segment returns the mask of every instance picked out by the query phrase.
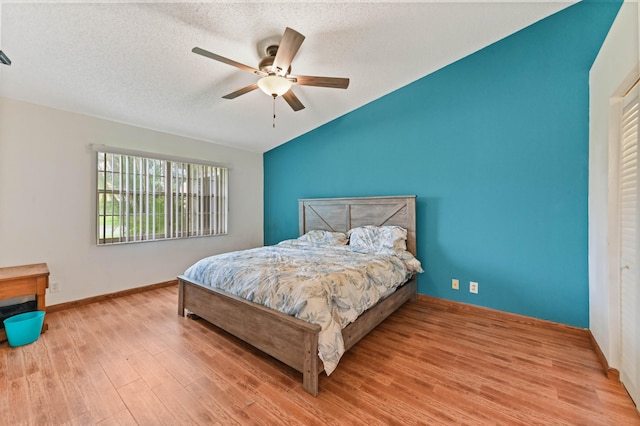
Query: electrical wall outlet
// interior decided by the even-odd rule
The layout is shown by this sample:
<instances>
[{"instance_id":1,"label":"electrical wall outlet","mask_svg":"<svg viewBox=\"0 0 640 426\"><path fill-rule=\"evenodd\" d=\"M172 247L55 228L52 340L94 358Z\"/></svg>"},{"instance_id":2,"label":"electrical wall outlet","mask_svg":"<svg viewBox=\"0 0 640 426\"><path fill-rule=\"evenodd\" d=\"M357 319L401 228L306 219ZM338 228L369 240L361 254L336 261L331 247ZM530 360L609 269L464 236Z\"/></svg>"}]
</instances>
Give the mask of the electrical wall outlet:
<instances>
[{"instance_id":1,"label":"electrical wall outlet","mask_svg":"<svg viewBox=\"0 0 640 426\"><path fill-rule=\"evenodd\" d=\"M459 280L457 279L452 279L452 289L458 290L459 288Z\"/></svg>"},{"instance_id":2,"label":"electrical wall outlet","mask_svg":"<svg viewBox=\"0 0 640 426\"><path fill-rule=\"evenodd\" d=\"M51 283L50 281L49 287L50 293L56 293L60 291L61 286L60 282L56 281L52 281Z\"/></svg>"},{"instance_id":3,"label":"electrical wall outlet","mask_svg":"<svg viewBox=\"0 0 640 426\"><path fill-rule=\"evenodd\" d=\"M469 289L470 293L478 294L478 283L476 282L471 281L470 284Z\"/></svg>"}]
</instances>

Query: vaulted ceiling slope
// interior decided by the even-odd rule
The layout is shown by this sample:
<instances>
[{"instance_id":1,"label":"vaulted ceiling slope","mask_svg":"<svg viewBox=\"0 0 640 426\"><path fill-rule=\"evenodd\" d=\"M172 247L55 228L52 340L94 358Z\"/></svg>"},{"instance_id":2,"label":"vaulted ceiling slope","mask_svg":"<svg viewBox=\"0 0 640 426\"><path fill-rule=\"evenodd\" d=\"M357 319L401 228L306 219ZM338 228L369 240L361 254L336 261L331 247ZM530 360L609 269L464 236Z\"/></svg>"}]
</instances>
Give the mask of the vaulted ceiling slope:
<instances>
[{"instance_id":1,"label":"vaulted ceiling slope","mask_svg":"<svg viewBox=\"0 0 640 426\"><path fill-rule=\"evenodd\" d=\"M255 152L264 152L292 139L437 70L572 4L568 2L494 1L475 2L443 1L399 3L392 2L306 3L257 2L163 3L84 2L64 3L55 1L10 3L2 2L0 9L0 47L12 61L12 66L0 65L0 96L180 135ZM294 113L280 97L275 101L276 127L272 128L273 99L257 90L232 100L224 100L222 96L256 81L255 75L192 53L191 49L196 46L256 68L267 44L278 41L287 26L307 36L293 62L293 74L313 75L351 78L348 90L301 86L294 86L294 91L306 108Z\"/></svg>"}]
</instances>

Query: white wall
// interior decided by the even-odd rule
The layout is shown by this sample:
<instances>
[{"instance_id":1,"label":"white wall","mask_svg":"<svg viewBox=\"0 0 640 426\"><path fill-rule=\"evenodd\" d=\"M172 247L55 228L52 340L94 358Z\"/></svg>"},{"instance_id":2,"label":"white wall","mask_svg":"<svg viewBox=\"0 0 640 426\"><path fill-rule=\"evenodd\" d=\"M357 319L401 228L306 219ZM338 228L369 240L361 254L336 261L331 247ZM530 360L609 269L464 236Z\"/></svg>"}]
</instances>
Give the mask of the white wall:
<instances>
[{"instance_id":1,"label":"white wall","mask_svg":"<svg viewBox=\"0 0 640 426\"><path fill-rule=\"evenodd\" d=\"M46 296L48 305L106 294L174 279L198 258L223 252L263 245L263 168L262 155L122 124L7 99L0 98L0 267L46 262L50 271L50 281L60 281L61 291ZM90 144L101 144L229 164L229 234L223 236L96 247L95 214L95 155Z\"/></svg>"},{"instance_id":2,"label":"white wall","mask_svg":"<svg viewBox=\"0 0 640 426\"><path fill-rule=\"evenodd\" d=\"M619 368L620 359L619 286L619 266L613 259L617 258L619 241L616 228L610 218L614 219L617 214L617 126L610 125L618 120L617 102L637 77L637 69L639 58L638 4L634 2L624 2L590 72L590 147L589 180L589 273L590 329L612 368Z\"/></svg>"}]
</instances>

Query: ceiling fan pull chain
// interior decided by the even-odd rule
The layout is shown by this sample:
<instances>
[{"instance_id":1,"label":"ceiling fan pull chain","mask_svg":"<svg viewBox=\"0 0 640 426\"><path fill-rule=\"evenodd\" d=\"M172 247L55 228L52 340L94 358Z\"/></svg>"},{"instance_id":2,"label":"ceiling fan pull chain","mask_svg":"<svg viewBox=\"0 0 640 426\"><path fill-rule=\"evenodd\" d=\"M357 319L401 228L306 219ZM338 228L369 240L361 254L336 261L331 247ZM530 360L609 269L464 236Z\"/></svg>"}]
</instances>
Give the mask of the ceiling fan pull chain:
<instances>
[{"instance_id":1,"label":"ceiling fan pull chain","mask_svg":"<svg viewBox=\"0 0 640 426\"><path fill-rule=\"evenodd\" d=\"M273 128L277 127L276 126L275 124L276 116L275 107L276 95L273 95Z\"/></svg>"}]
</instances>

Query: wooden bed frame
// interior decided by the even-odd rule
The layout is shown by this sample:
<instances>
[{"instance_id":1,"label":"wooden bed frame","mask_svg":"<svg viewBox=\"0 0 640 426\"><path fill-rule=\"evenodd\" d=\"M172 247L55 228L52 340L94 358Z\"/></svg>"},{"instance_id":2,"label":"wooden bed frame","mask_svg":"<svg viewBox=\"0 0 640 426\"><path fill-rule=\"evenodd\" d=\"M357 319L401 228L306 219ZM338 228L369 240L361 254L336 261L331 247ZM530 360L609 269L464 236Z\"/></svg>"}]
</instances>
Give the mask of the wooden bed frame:
<instances>
[{"instance_id":1,"label":"wooden bed frame","mask_svg":"<svg viewBox=\"0 0 640 426\"><path fill-rule=\"evenodd\" d=\"M318 378L324 367L318 356L318 335L321 327L248 301L223 291L206 286L179 275L178 315L185 316L185 310L202 318L279 360L303 374L303 388L315 397L318 393ZM416 255L415 220L415 196L381 197L308 199L299 200L299 235L316 229L345 232L352 228L367 225L395 225L404 227L408 231L407 249ZM370 331L408 300L415 300L417 296L417 278L416 276L387 297L361 315L358 319L343 329L345 350L349 349Z\"/></svg>"}]
</instances>

